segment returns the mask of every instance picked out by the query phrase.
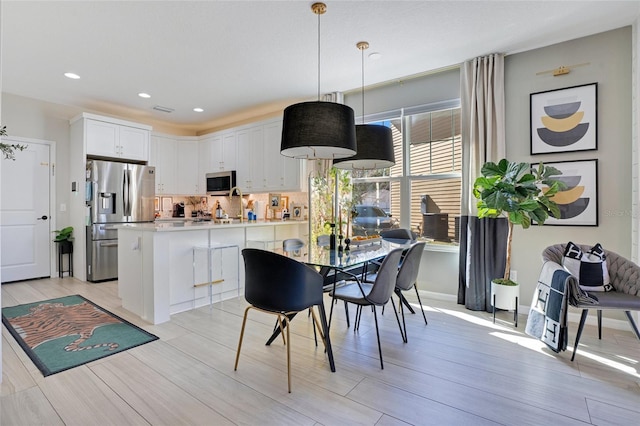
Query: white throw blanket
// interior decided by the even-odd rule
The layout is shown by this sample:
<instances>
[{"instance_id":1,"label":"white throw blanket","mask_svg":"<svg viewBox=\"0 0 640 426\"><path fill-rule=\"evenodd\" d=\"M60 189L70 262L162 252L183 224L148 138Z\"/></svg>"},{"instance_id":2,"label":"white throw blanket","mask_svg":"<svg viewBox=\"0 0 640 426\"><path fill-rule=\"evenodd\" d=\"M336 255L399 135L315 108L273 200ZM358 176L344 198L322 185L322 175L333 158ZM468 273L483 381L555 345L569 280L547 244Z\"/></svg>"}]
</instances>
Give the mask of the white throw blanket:
<instances>
[{"instance_id":1,"label":"white throw blanket","mask_svg":"<svg viewBox=\"0 0 640 426\"><path fill-rule=\"evenodd\" d=\"M584 299L584 295L580 291L577 279L555 262L547 261L543 265L533 298L525 330L526 333L541 340L556 352L565 351L567 344L567 314L569 298L573 300Z\"/></svg>"}]
</instances>

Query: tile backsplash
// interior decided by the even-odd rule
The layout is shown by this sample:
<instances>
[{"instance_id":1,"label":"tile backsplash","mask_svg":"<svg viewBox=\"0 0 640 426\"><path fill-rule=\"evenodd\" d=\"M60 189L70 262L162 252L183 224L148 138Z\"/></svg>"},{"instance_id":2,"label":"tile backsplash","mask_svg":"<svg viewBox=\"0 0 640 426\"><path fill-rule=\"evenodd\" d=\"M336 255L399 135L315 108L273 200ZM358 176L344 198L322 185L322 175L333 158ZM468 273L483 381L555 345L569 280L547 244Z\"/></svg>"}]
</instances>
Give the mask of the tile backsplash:
<instances>
[{"instance_id":1,"label":"tile backsplash","mask_svg":"<svg viewBox=\"0 0 640 426\"><path fill-rule=\"evenodd\" d=\"M185 203L185 217L191 217L192 212L202 211L206 211L215 217L215 209L218 201L222 209L226 213L231 217L237 217L240 213L240 197L218 196L197 196L201 201L194 206L189 203L189 196L171 196L171 201L163 204L163 200L170 196L159 196L158 205L158 210L155 215L159 218L169 218L173 216L173 204L183 202ZM260 217L271 218L279 218L281 213L269 209L269 193L263 193L261 194L249 194L242 197L245 209L245 217L249 207L253 207L254 212ZM294 192L290 193L284 192L279 195L284 197L289 207L292 203L298 206L303 206L302 213L305 217L308 212L308 194L305 192ZM264 210L261 215L255 210L255 206L264 206Z\"/></svg>"}]
</instances>

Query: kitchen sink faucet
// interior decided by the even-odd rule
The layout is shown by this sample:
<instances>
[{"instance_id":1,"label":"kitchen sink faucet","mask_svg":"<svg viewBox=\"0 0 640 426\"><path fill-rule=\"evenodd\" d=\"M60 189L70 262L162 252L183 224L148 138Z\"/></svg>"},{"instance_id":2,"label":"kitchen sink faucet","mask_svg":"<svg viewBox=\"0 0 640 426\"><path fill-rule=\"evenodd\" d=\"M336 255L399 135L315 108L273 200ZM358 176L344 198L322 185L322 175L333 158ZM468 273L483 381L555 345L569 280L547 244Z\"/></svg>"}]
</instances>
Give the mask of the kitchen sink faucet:
<instances>
[{"instance_id":1,"label":"kitchen sink faucet","mask_svg":"<svg viewBox=\"0 0 640 426\"><path fill-rule=\"evenodd\" d=\"M230 201L231 202L234 191L235 191L239 194L240 198L240 223L243 223L244 215L244 210L243 201L242 199L243 195L241 189L237 186L235 186L231 188L229 193Z\"/></svg>"}]
</instances>

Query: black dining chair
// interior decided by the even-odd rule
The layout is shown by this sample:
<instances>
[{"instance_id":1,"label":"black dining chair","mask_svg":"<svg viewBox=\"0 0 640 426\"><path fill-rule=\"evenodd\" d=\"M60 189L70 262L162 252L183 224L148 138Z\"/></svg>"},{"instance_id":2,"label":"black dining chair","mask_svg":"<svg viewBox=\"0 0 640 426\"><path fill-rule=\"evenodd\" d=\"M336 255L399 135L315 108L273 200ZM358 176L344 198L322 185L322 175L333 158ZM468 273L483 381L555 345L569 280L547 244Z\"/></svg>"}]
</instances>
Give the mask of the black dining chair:
<instances>
[{"instance_id":1,"label":"black dining chair","mask_svg":"<svg viewBox=\"0 0 640 426\"><path fill-rule=\"evenodd\" d=\"M381 232L380 237L384 240L391 242L397 242L401 244L409 242L415 242L418 236L415 232L405 228L397 228Z\"/></svg>"},{"instance_id":2,"label":"black dining chair","mask_svg":"<svg viewBox=\"0 0 640 426\"><path fill-rule=\"evenodd\" d=\"M363 283L358 279L357 275L345 272L352 276L354 280L346 282L343 286L337 288L329 293L336 300L342 300L346 302L352 303L358 306L354 323L354 332L358 330L363 306L371 306L373 311L379 352L381 369L384 368L377 317L376 306L383 306L391 299L396 319L404 342L404 335L394 303L391 297L394 291L398 269L398 265L403 249L399 247L389 252L382 262L375 280L372 284L368 283Z\"/></svg>"},{"instance_id":3,"label":"black dining chair","mask_svg":"<svg viewBox=\"0 0 640 426\"><path fill-rule=\"evenodd\" d=\"M331 371L335 372L335 365L328 330L328 326L323 301L323 279L320 274L305 264L273 252L257 249L242 249L245 266L245 298L250 305L245 309L236 357L234 371L237 370L248 312L253 309L277 316L278 323L287 349L287 359L288 391L291 392L291 373L290 350L291 343L289 330L290 320L299 312L310 308L315 328L316 326L324 344L329 361ZM313 308L318 307L320 318L319 322Z\"/></svg>"},{"instance_id":4,"label":"black dining chair","mask_svg":"<svg viewBox=\"0 0 640 426\"><path fill-rule=\"evenodd\" d=\"M404 255L398 271L394 292L398 296L404 331L404 341L407 343L408 339L404 311L404 305L406 304L411 308L407 301L403 296L402 292L414 289L415 290L422 314L426 325L428 324L427 320L419 294L417 286L417 280L422 256L426 243L421 242L412 245ZM416 312L412 309L410 309L412 313Z\"/></svg>"}]
</instances>

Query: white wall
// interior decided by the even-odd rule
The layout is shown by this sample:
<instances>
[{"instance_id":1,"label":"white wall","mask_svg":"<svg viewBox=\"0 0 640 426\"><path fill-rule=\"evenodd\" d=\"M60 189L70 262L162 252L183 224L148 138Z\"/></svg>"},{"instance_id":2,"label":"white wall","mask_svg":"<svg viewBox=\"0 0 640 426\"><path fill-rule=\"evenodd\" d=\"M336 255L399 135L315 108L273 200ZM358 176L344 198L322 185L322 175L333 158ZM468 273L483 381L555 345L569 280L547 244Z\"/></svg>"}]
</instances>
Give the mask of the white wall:
<instances>
[{"instance_id":1,"label":"white wall","mask_svg":"<svg viewBox=\"0 0 640 426\"><path fill-rule=\"evenodd\" d=\"M541 252L548 245L571 240L587 244L601 243L606 248L631 259L632 207L632 118L632 35L631 26L534 50L507 56L505 60L505 78L507 155L510 160L528 162L598 159L599 187L599 227L552 226L534 227L527 230L515 229L512 268L518 272L518 280L521 284L521 305L526 306L534 290L541 265ZM530 156L529 109L529 94L550 90L598 82L598 151L538 155ZM365 114L370 115L386 111L459 97L459 70L449 70L444 72L371 89L365 91ZM425 290L454 295L458 292L458 253L434 253L426 251L421 268L428 270L428 275L421 271L420 287ZM586 63L590 65L573 69L568 75L554 77L550 74L536 75L537 72L556 68L562 65ZM358 91L345 95L345 102L354 108L357 115L361 114L361 96Z\"/></svg>"},{"instance_id":2,"label":"white wall","mask_svg":"<svg viewBox=\"0 0 640 426\"><path fill-rule=\"evenodd\" d=\"M446 100L456 99L460 97L460 69L456 67L445 71L429 74L418 78L406 79L400 78L393 82L383 86L375 87L369 89L365 88L365 100L364 111L365 115L381 113L406 107L423 105ZM362 116L362 94L360 90L344 94L344 103L354 109L356 117Z\"/></svg>"},{"instance_id":3,"label":"white wall","mask_svg":"<svg viewBox=\"0 0 640 426\"><path fill-rule=\"evenodd\" d=\"M56 212L52 212L56 218L56 229L70 225L68 213L69 209L65 212L60 212L60 205L64 203L68 208L71 194L69 178L69 119L81 112L77 109L49 103L5 93L2 93L2 125L7 125L7 133L14 136L54 141L56 142Z\"/></svg>"},{"instance_id":4,"label":"white wall","mask_svg":"<svg viewBox=\"0 0 640 426\"><path fill-rule=\"evenodd\" d=\"M514 239L512 269L517 271L523 303L528 304L535 288L541 265L541 252L548 245L570 241L592 245L599 242L607 249L614 251L627 258L631 258L632 204L632 130L631 113L632 109L631 86L632 31L630 26L620 29L510 56L505 59L505 72L507 157L514 161L531 162L564 161L598 159L598 195L599 227L555 226L535 226L527 230L516 228ZM531 93L574 86L598 82L598 150L530 156L529 107L529 97ZM550 74L536 75L537 72L556 68L562 65L586 63L591 64L573 69L568 75L554 77Z\"/></svg>"}]
</instances>

